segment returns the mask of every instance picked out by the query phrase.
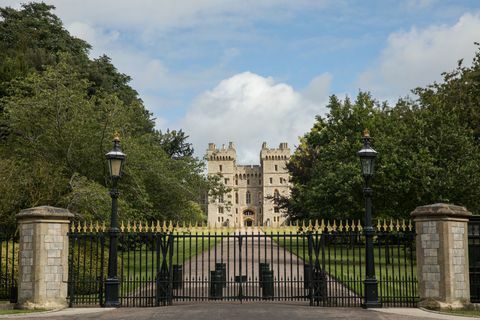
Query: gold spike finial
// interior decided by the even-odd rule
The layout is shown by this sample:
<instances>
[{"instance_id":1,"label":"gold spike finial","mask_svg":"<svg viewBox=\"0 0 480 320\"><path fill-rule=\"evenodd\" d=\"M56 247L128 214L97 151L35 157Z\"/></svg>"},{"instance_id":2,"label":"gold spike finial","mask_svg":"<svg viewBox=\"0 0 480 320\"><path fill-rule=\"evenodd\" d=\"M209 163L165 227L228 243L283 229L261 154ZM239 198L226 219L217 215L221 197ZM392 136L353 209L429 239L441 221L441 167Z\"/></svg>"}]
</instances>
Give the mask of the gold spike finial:
<instances>
[{"instance_id":1,"label":"gold spike finial","mask_svg":"<svg viewBox=\"0 0 480 320\"><path fill-rule=\"evenodd\" d=\"M327 231L329 234L332 230L332 226L331 228L330 222L331 221L327 220Z\"/></svg>"},{"instance_id":2,"label":"gold spike finial","mask_svg":"<svg viewBox=\"0 0 480 320\"><path fill-rule=\"evenodd\" d=\"M122 220L121 224L120 229L122 233L123 233L125 229L124 223Z\"/></svg>"}]
</instances>

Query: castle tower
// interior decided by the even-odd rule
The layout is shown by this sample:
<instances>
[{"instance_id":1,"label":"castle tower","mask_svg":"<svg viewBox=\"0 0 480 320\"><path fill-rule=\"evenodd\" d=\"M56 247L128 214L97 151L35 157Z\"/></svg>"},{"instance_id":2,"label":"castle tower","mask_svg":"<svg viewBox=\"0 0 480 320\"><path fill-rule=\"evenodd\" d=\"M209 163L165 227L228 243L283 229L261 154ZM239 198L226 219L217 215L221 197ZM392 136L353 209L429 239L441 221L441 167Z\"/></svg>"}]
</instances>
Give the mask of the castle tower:
<instances>
[{"instance_id":1,"label":"castle tower","mask_svg":"<svg viewBox=\"0 0 480 320\"><path fill-rule=\"evenodd\" d=\"M288 171L286 165L290 158L290 150L287 143L280 143L279 148L268 148L266 143L264 142L260 153L260 157L263 179L263 209L264 213L263 220L263 225L269 225L278 226L284 223L285 219L286 219L285 214L274 202L271 198L281 196L290 196L289 177Z\"/></svg>"},{"instance_id":2,"label":"castle tower","mask_svg":"<svg viewBox=\"0 0 480 320\"><path fill-rule=\"evenodd\" d=\"M288 174L285 165L291 155L286 143L281 143L279 149L269 149L264 142L260 155L261 165L237 165L235 147L231 141L226 149L224 145L220 150L216 148L215 144L210 143L207 150L206 158L208 162L208 176L216 175L220 177L222 183L231 190L222 198L209 198L207 209L208 213L208 222L210 226L246 226L281 225L285 219L285 213L280 211L267 196L275 196L275 194L286 196L290 195Z\"/></svg>"},{"instance_id":3,"label":"castle tower","mask_svg":"<svg viewBox=\"0 0 480 320\"><path fill-rule=\"evenodd\" d=\"M227 149L223 144L221 149L217 149L214 143L209 143L206 155L206 158L208 162L207 168L209 176L218 175L225 186L229 188L233 188L233 181L236 170L236 150L234 145L231 141ZM232 200L232 193L229 193L215 199L209 197L207 206L208 218L208 224L211 226L225 226L232 225L233 218L233 214L231 206Z\"/></svg>"}]
</instances>

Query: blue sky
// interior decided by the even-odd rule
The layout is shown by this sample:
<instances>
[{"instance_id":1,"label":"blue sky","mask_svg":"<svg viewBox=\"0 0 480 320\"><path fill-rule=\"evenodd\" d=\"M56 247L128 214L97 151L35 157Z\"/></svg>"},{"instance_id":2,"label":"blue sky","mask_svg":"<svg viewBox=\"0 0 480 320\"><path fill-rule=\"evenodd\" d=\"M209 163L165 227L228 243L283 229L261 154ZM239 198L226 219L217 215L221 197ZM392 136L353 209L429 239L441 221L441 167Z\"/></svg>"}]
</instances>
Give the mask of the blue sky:
<instances>
[{"instance_id":1,"label":"blue sky","mask_svg":"<svg viewBox=\"0 0 480 320\"><path fill-rule=\"evenodd\" d=\"M199 156L203 154L208 142L214 142L218 145L232 141L236 143L240 162L257 163L261 143L266 140L272 147L285 140L292 146L298 143L298 137L310 129L316 114L325 114L329 94L354 96L360 90L371 91L375 98L392 101L409 94L410 89L440 80L440 73L454 68L457 60L463 58L469 63L475 51L474 41L480 41L480 1L407 0L403 1L255 0L177 0L165 1L89 0L77 1L45 1L56 6L56 13L73 35L86 40L93 45L91 56L108 55L119 70L131 76L133 86L157 119L158 129L182 128L189 134ZM19 7L19 1L0 0L0 4Z\"/></svg>"}]
</instances>

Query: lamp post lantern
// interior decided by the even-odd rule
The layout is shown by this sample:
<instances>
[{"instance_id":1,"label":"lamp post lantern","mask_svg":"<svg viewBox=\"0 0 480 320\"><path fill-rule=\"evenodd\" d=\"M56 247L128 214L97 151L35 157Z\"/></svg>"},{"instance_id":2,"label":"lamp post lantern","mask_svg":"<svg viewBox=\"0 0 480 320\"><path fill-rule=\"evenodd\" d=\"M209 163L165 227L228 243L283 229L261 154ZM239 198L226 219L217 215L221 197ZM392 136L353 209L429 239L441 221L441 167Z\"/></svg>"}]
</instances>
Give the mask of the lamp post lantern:
<instances>
[{"instance_id":1,"label":"lamp post lantern","mask_svg":"<svg viewBox=\"0 0 480 320\"><path fill-rule=\"evenodd\" d=\"M365 223L364 232L365 236L366 262L366 274L364 282L364 301L361 307L368 308L382 307L378 299L378 282L375 276L373 240L374 230L372 226L372 199L373 191L370 186L371 179L373 178L377 153L371 146L371 138L367 129L363 132L363 137L362 139L364 144L362 148L358 153L360 159L362 174L365 181L365 188L364 186L363 191L365 202Z\"/></svg>"},{"instance_id":2,"label":"lamp post lantern","mask_svg":"<svg viewBox=\"0 0 480 320\"><path fill-rule=\"evenodd\" d=\"M122 174L123 165L127 156L121 151L119 134L115 133L113 141L114 145L113 150L107 153L106 157L108 161L109 171L112 181L112 187L110 193L112 200L112 207L109 231L109 248L108 273L105 285L105 307L117 307L120 305L119 296L119 288L120 282L117 275L117 249L119 229L118 223L117 202L119 194L117 187L117 183Z\"/></svg>"}]
</instances>

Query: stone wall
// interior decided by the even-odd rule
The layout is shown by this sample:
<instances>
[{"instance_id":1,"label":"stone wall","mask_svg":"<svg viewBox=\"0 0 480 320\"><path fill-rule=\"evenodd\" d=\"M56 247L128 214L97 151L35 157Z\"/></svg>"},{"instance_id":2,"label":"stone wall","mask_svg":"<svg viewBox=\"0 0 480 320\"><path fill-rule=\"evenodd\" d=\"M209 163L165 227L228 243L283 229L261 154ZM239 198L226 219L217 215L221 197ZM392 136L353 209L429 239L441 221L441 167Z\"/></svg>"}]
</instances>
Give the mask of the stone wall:
<instances>
[{"instance_id":1,"label":"stone wall","mask_svg":"<svg viewBox=\"0 0 480 320\"><path fill-rule=\"evenodd\" d=\"M416 223L417 237L417 263L419 286L420 306L437 309L446 308L461 308L469 304L470 295L469 286L468 241L467 229L468 217L472 214L463 207L446 204L435 204L416 208L412 215Z\"/></svg>"},{"instance_id":2,"label":"stone wall","mask_svg":"<svg viewBox=\"0 0 480 320\"><path fill-rule=\"evenodd\" d=\"M21 211L17 216L20 236L19 241L20 256L19 262L18 301L17 308L37 308L52 309L61 308L66 306L68 271L68 236L69 218L73 216L68 210L50 207L37 207Z\"/></svg>"}]
</instances>

